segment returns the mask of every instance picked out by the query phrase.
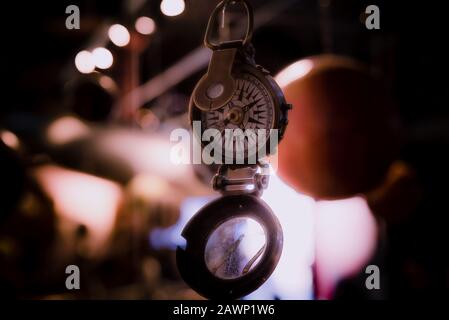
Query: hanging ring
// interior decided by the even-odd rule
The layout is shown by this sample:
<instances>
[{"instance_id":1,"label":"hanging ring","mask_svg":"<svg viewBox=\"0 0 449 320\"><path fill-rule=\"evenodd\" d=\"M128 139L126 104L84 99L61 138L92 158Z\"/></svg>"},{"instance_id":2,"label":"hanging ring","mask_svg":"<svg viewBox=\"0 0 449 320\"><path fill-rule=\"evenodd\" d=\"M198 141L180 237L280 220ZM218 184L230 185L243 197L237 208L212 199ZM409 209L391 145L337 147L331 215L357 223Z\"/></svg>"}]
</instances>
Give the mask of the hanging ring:
<instances>
[{"instance_id":1,"label":"hanging ring","mask_svg":"<svg viewBox=\"0 0 449 320\"><path fill-rule=\"evenodd\" d=\"M213 50L218 50L228 48L236 48L241 47L246 45L250 42L252 37L254 20L252 8L250 4L247 0L224 0L218 4L212 13L209 19L205 36L204 41L204 45ZM216 19L221 9L224 14L227 8L230 3L242 3L245 8L247 15L247 27L244 39L232 40L217 43L213 43L211 40L213 26L216 21Z\"/></svg>"}]
</instances>

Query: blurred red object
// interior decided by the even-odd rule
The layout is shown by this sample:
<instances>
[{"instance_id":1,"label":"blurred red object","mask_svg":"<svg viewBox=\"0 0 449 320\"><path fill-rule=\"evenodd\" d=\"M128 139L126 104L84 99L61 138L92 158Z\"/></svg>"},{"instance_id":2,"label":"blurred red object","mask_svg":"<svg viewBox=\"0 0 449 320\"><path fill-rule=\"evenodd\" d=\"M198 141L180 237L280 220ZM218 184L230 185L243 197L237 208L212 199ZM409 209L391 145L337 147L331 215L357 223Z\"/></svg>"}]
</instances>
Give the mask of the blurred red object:
<instances>
[{"instance_id":1,"label":"blurred red object","mask_svg":"<svg viewBox=\"0 0 449 320\"><path fill-rule=\"evenodd\" d=\"M360 65L351 59L337 56L325 55L302 60L284 69L277 77L289 103L294 104L289 116L290 122L283 141L279 146L279 164L280 176L297 190L317 198L331 199L347 197L370 190L382 181L389 166L394 159L398 143L399 125L391 102L380 84Z\"/></svg>"}]
</instances>

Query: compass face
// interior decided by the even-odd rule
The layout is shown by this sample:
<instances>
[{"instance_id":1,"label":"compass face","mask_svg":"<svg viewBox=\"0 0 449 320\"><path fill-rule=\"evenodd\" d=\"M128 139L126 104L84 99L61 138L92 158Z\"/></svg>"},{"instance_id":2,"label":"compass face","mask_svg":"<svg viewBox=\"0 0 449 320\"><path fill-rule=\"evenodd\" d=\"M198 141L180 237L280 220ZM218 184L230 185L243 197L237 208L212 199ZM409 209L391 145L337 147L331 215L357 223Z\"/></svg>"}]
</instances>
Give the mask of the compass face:
<instances>
[{"instance_id":1,"label":"compass face","mask_svg":"<svg viewBox=\"0 0 449 320\"><path fill-rule=\"evenodd\" d=\"M222 107L212 111L201 113L201 126L203 130L213 128L221 132L223 148L233 148L233 158L237 152L244 152L245 156L248 155L248 150L258 150L265 145L261 146L261 141L267 141L261 138L257 139L263 131L265 139L269 139L270 129L273 129L275 121L275 108L272 96L265 86L255 77L247 72L236 77L236 90L230 102ZM236 136L240 132L245 133L240 141Z\"/></svg>"}]
</instances>

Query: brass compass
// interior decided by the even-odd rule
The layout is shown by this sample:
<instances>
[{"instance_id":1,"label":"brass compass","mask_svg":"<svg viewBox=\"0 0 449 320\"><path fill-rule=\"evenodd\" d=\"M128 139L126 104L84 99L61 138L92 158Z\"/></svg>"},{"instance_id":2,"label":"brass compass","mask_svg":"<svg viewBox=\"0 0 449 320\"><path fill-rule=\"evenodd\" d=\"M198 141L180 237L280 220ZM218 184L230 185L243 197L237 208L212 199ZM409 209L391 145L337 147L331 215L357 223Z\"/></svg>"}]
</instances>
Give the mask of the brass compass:
<instances>
[{"instance_id":1,"label":"brass compass","mask_svg":"<svg viewBox=\"0 0 449 320\"><path fill-rule=\"evenodd\" d=\"M264 159L275 152L275 146L281 140L288 122L287 115L290 105L286 103L283 93L268 71L255 63L253 47L250 42L253 28L253 11L247 0L224 0L218 4L210 17L204 41L206 46L212 50L212 55L207 72L197 84L191 96L189 112L193 128L197 122L202 129L195 133L205 149L207 145L202 138L208 130L214 129L212 143L219 143L214 153L217 162L222 164L213 181L214 189L221 192L223 196L202 208L189 222L181 234L186 240L186 247L177 249L177 265L183 279L196 291L207 298L221 298L232 299L239 298L252 292L265 282L274 270L281 256L283 240L282 230L278 220L266 203L261 200L260 196L269 183L269 168ZM220 12L224 15L229 5L240 5L244 7L247 19L247 27L244 39L216 42L211 41L212 29ZM273 132L276 138L273 144Z\"/></svg>"}]
</instances>

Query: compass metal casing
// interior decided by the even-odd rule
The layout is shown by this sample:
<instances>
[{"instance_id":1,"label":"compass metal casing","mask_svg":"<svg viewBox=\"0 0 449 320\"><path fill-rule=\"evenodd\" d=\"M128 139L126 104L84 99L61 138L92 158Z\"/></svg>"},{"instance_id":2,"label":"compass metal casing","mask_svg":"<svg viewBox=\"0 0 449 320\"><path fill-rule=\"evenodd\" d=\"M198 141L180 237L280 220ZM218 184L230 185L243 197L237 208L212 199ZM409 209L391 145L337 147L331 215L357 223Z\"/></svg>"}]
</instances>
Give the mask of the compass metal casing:
<instances>
[{"instance_id":1,"label":"compass metal casing","mask_svg":"<svg viewBox=\"0 0 449 320\"><path fill-rule=\"evenodd\" d=\"M257 98L263 97L262 108L266 108L266 113L270 113L271 121L270 121L259 126L255 125L248 125L248 119L249 115L245 115L247 118L243 120L244 124L242 130L247 129L264 129L269 130L274 129L278 129L278 143L281 141L288 123L288 111L291 107L285 100L283 92L271 76L269 72L262 67L248 62L235 63L232 73L236 86L235 92L232 99L220 108L210 111L203 111L196 106L193 98L190 99L189 112L190 123L193 125L193 121L201 121L201 132L194 132L196 137L204 148L209 142L204 142L201 138L205 129L214 128L221 131L223 128L212 126L204 119L209 115L216 115L226 109L234 108L238 114L238 109L242 107L243 101L236 102L235 98L239 96L244 89L240 85L248 86L252 85L252 88L248 88L246 94L251 93ZM259 155L261 150L265 149L263 154L268 155L272 154L274 149L270 148L270 141L268 138L266 145L258 146L257 151ZM248 164L248 155L245 149L244 160L244 164ZM245 99L248 103L255 101L246 97ZM224 153L221 158L224 164L226 158ZM225 129L233 129L235 126L228 127L224 126ZM256 112L262 113L259 108ZM266 136L269 137L269 132Z\"/></svg>"}]
</instances>

